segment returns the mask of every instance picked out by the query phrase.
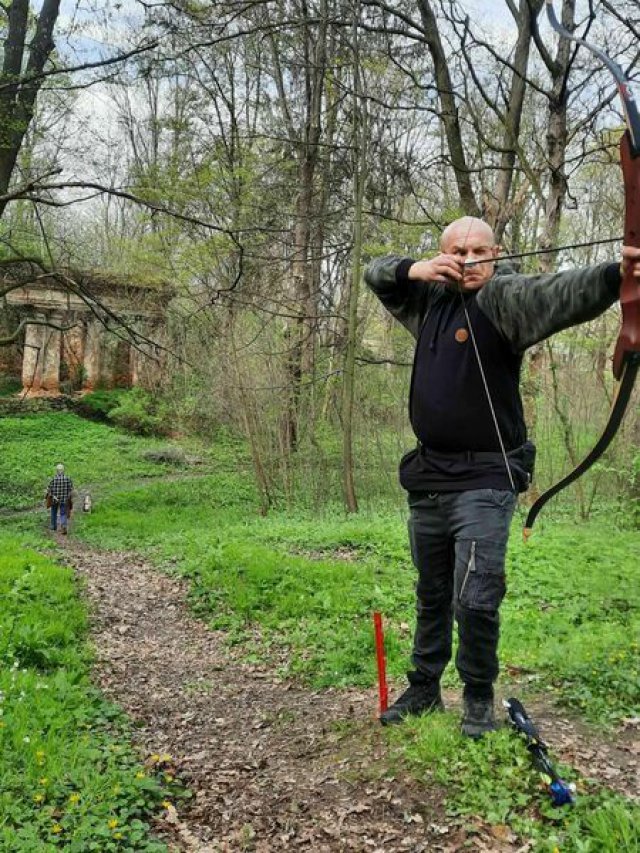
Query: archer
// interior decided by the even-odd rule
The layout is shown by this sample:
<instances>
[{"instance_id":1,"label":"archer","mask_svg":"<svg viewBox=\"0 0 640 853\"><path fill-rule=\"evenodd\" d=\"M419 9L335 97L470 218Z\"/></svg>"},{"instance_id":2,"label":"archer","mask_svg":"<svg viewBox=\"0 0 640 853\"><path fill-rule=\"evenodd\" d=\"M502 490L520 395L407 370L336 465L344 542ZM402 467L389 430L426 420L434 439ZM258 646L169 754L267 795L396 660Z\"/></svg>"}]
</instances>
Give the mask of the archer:
<instances>
[{"instance_id":1,"label":"archer","mask_svg":"<svg viewBox=\"0 0 640 853\"><path fill-rule=\"evenodd\" d=\"M456 666L464 687L462 733L475 739L496 728L493 686L498 674L499 609L505 593L505 558L510 525L518 493L527 489L533 472L535 447L528 441L519 386L521 365L526 349L556 332L597 317L619 298L622 281L631 279L640 293L640 248L623 246L621 261L566 272L525 276L496 261L500 249L487 222L466 216L450 224L441 235L441 253L429 261L391 256L376 260L368 267L364 278L387 310L415 336L416 345L410 395L410 420L419 445L400 460L400 482L408 493L410 546L418 577L416 592L417 615L409 687L380 718L383 724L400 723L405 717L443 708L439 679L451 657L454 616L459 638Z\"/></svg>"}]
</instances>

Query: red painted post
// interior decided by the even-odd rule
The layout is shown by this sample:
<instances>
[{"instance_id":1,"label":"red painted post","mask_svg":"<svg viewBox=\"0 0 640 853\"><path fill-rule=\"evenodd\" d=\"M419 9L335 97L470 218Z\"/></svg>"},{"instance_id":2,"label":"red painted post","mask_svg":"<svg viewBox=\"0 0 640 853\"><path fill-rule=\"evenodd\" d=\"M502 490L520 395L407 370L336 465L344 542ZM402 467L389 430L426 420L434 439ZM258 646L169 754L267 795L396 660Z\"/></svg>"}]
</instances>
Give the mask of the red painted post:
<instances>
[{"instance_id":1,"label":"red painted post","mask_svg":"<svg viewBox=\"0 0 640 853\"><path fill-rule=\"evenodd\" d=\"M384 636L382 622L382 618L380 612L374 612L373 616L374 624L377 665L379 696L380 713L386 712L388 705L388 689L386 679L386 669L384 643Z\"/></svg>"}]
</instances>

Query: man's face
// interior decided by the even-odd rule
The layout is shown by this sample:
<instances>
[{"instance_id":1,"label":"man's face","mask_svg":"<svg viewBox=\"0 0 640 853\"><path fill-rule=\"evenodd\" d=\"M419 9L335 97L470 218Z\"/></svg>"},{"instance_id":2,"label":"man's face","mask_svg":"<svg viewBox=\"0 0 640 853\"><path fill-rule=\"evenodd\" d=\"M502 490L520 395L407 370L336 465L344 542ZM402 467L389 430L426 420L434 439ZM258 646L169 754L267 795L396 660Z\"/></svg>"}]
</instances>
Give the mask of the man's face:
<instances>
[{"instance_id":1,"label":"man's face","mask_svg":"<svg viewBox=\"0 0 640 853\"><path fill-rule=\"evenodd\" d=\"M465 268L462 286L464 290L479 290L492 276L494 272L494 261L474 265L470 262L495 258L499 253L499 246L495 245L491 229L483 223L474 223L470 228L468 223L461 222L455 224L447 233L443 239L441 248L444 253L453 255L463 262L471 265Z\"/></svg>"}]
</instances>

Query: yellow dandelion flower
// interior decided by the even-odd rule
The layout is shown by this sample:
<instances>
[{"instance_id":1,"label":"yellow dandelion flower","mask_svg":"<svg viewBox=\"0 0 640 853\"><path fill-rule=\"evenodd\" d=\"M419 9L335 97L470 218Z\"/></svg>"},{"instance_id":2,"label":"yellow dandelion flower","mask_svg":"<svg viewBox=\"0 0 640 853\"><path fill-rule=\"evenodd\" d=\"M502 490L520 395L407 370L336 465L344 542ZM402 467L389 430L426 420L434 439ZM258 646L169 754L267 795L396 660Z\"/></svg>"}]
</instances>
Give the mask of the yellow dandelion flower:
<instances>
[{"instance_id":1,"label":"yellow dandelion flower","mask_svg":"<svg viewBox=\"0 0 640 853\"><path fill-rule=\"evenodd\" d=\"M114 818L109 820L108 825L109 829L113 830L114 829L118 826L118 820Z\"/></svg>"},{"instance_id":2,"label":"yellow dandelion flower","mask_svg":"<svg viewBox=\"0 0 640 853\"><path fill-rule=\"evenodd\" d=\"M172 805L170 801L166 800L163 800L161 804L163 808L167 809L171 808Z\"/></svg>"},{"instance_id":3,"label":"yellow dandelion flower","mask_svg":"<svg viewBox=\"0 0 640 853\"><path fill-rule=\"evenodd\" d=\"M158 763L161 759L159 754L152 754L150 757L150 761L154 763Z\"/></svg>"},{"instance_id":4,"label":"yellow dandelion flower","mask_svg":"<svg viewBox=\"0 0 640 853\"><path fill-rule=\"evenodd\" d=\"M33 796L33 798L34 802L39 803L43 801L44 800L44 796L42 793L38 793Z\"/></svg>"},{"instance_id":5,"label":"yellow dandelion flower","mask_svg":"<svg viewBox=\"0 0 640 853\"><path fill-rule=\"evenodd\" d=\"M146 778L146 774L142 771L138 771L135 775L136 780L137 779L141 779Z\"/></svg>"},{"instance_id":6,"label":"yellow dandelion flower","mask_svg":"<svg viewBox=\"0 0 640 853\"><path fill-rule=\"evenodd\" d=\"M162 762L167 763L172 761L172 758L170 754L166 753L163 754L159 756L159 760Z\"/></svg>"},{"instance_id":7,"label":"yellow dandelion flower","mask_svg":"<svg viewBox=\"0 0 640 853\"><path fill-rule=\"evenodd\" d=\"M36 754L36 758L39 760L43 759L45 756L45 752L42 750L37 750L35 754Z\"/></svg>"},{"instance_id":8,"label":"yellow dandelion flower","mask_svg":"<svg viewBox=\"0 0 640 853\"><path fill-rule=\"evenodd\" d=\"M168 774L164 774L164 778L166 782L170 782L173 781L174 777L173 775L166 773Z\"/></svg>"},{"instance_id":9,"label":"yellow dandelion flower","mask_svg":"<svg viewBox=\"0 0 640 853\"><path fill-rule=\"evenodd\" d=\"M115 832L114 834L113 832L113 837L115 840L119 840L123 838L123 834L120 832Z\"/></svg>"},{"instance_id":10,"label":"yellow dandelion flower","mask_svg":"<svg viewBox=\"0 0 640 853\"><path fill-rule=\"evenodd\" d=\"M54 834L58 834L62 832L63 828L59 823L54 823L51 830Z\"/></svg>"},{"instance_id":11,"label":"yellow dandelion flower","mask_svg":"<svg viewBox=\"0 0 640 853\"><path fill-rule=\"evenodd\" d=\"M39 784L43 786L46 786L48 783L48 778L46 777L41 777L39 780Z\"/></svg>"},{"instance_id":12,"label":"yellow dandelion flower","mask_svg":"<svg viewBox=\"0 0 640 853\"><path fill-rule=\"evenodd\" d=\"M69 797L69 802L73 804L79 803L80 799L80 795L77 793L72 793Z\"/></svg>"}]
</instances>

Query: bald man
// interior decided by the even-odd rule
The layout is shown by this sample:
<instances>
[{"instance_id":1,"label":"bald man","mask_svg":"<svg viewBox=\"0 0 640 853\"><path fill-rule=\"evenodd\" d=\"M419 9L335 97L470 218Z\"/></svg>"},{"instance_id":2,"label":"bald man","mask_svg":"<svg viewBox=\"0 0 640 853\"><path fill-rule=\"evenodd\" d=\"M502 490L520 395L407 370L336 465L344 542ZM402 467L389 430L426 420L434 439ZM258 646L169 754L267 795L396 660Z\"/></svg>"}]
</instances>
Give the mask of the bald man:
<instances>
[{"instance_id":1,"label":"bald man","mask_svg":"<svg viewBox=\"0 0 640 853\"><path fill-rule=\"evenodd\" d=\"M384 725L402 722L405 717L443 709L439 680L451 657L454 616L459 640L455 664L463 684L464 707L461 731L475 739L496 728L493 687L498 674L499 609L505 592L505 559L509 529L518 493L529 488L536 449L528 440L518 382L524 350L557 331L597 317L618 299L623 265L631 264L640 283L640 250L623 248L622 263L603 264L576 271L526 277L495 261L500 249L487 222L467 216L450 224L442 233L440 254L422 261L393 255L373 261L364 273L366 282L387 309L417 339L410 393L410 419L418 444L400 460L400 482L408 493L410 549L417 572L417 613L409 687L379 719Z\"/></svg>"}]
</instances>

